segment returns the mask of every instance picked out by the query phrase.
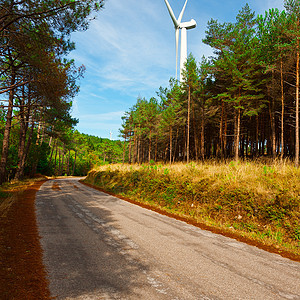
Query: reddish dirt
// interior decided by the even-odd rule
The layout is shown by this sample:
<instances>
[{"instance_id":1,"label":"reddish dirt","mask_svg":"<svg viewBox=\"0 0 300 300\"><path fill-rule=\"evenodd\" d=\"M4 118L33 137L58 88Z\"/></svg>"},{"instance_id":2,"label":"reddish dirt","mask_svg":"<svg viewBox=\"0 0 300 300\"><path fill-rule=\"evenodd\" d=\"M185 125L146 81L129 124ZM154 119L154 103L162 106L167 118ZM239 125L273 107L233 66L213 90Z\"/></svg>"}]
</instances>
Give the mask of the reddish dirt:
<instances>
[{"instance_id":1,"label":"reddish dirt","mask_svg":"<svg viewBox=\"0 0 300 300\"><path fill-rule=\"evenodd\" d=\"M35 196L37 191L44 181L39 181L29 187L26 191L19 195L17 200L10 208L6 216L0 219L0 299L6 300L11 300L15 299L19 300L24 299L28 300L33 299L51 299L46 276L47 274L42 261L42 250L36 222L35 203Z\"/></svg>"},{"instance_id":2,"label":"reddish dirt","mask_svg":"<svg viewBox=\"0 0 300 300\"><path fill-rule=\"evenodd\" d=\"M172 214L160 209L147 204L138 202L119 195L114 194L92 185L81 181L81 183L98 190L117 197L133 204L135 204L147 209L151 210L178 220L183 221L187 223L202 229L231 238L236 240L259 248L269 252L281 255L283 257L288 258L295 261L300 262L300 256L290 252L276 248L275 246L269 246L254 240L242 236L237 233L220 228L215 227L206 225L207 224L197 222L188 218L182 217L175 214Z\"/></svg>"}]
</instances>

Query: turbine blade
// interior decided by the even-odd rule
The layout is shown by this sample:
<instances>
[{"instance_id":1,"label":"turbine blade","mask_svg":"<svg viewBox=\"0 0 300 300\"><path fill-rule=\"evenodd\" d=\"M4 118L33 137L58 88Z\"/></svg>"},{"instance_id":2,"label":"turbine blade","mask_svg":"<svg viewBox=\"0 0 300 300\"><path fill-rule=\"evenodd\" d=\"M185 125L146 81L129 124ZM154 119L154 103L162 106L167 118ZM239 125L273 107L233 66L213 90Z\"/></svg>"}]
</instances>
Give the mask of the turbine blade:
<instances>
[{"instance_id":1,"label":"turbine blade","mask_svg":"<svg viewBox=\"0 0 300 300\"><path fill-rule=\"evenodd\" d=\"M165 1L166 5L168 9L170 15L174 24L174 25L176 29L179 25L179 23L176 19L172 9L168 1L166 0Z\"/></svg>"},{"instance_id":2,"label":"turbine blade","mask_svg":"<svg viewBox=\"0 0 300 300\"><path fill-rule=\"evenodd\" d=\"M182 10L180 14L178 19L178 23L181 23L182 18L186 7L187 3L188 0L186 0Z\"/></svg>"}]
</instances>

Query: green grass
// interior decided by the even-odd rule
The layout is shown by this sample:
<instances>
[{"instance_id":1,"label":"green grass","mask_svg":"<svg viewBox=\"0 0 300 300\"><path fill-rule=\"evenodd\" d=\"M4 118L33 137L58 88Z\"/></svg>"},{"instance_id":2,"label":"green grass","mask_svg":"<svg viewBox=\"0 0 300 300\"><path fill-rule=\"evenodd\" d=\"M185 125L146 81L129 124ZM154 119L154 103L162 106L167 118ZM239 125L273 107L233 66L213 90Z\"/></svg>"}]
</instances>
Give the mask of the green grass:
<instances>
[{"instance_id":1,"label":"green grass","mask_svg":"<svg viewBox=\"0 0 300 300\"><path fill-rule=\"evenodd\" d=\"M300 254L300 170L287 161L270 164L266 164L259 162L238 162L221 163L211 161L203 163L164 165L113 165L103 166L93 169L88 175L86 182L112 192L132 199L136 201L146 203L172 213L189 218L201 223L231 230L249 238L259 241L264 244L278 247L296 254Z\"/></svg>"}]
</instances>

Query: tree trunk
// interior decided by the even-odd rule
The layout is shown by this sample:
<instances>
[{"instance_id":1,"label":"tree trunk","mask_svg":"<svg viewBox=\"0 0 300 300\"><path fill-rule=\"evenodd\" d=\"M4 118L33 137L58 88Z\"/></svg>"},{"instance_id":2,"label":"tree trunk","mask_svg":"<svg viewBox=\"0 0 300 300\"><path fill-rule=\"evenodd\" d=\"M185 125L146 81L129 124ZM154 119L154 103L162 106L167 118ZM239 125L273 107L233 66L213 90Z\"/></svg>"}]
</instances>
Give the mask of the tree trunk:
<instances>
[{"instance_id":1,"label":"tree trunk","mask_svg":"<svg viewBox=\"0 0 300 300\"><path fill-rule=\"evenodd\" d=\"M49 140L49 148L51 145L53 137L51 136ZM55 126L51 127L51 131L53 134L54 130Z\"/></svg>"},{"instance_id":2,"label":"tree trunk","mask_svg":"<svg viewBox=\"0 0 300 300\"><path fill-rule=\"evenodd\" d=\"M35 126L34 122L34 118L32 118L31 123L31 130L30 130L26 146L25 154L23 158L23 162L22 170L24 171L25 164L30 148L33 135ZM31 173L30 171L31 176L34 176L36 174L37 168L38 163L40 154L40 149L38 149L36 153L36 156L34 162L32 166Z\"/></svg>"},{"instance_id":3,"label":"tree trunk","mask_svg":"<svg viewBox=\"0 0 300 300\"><path fill-rule=\"evenodd\" d=\"M242 159L244 159L245 151L245 138L243 134L240 138L240 155Z\"/></svg>"},{"instance_id":4,"label":"tree trunk","mask_svg":"<svg viewBox=\"0 0 300 300\"><path fill-rule=\"evenodd\" d=\"M140 147L141 149L140 145L141 143L140 142L140 138L138 135L137 140L137 162L139 165L140 161Z\"/></svg>"},{"instance_id":5,"label":"tree trunk","mask_svg":"<svg viewBox=\"0 0 300 300\"><path fill-rule=\"evenodd\" d=\"M137 137L136 132L136 128L135 126L134 133L134 142L133 149L134 147L133 152L133 159L132 161L134 165L136 163L137 153Z\"/></svg>"},{"instance_id":6,"label":"tree trunk","mask_svg":"<svg viewBox=\"0 0 300 300\"><path fill-rule=\"evenodd\" d=\"M195 115L194 103L192 106L193 123L194 139L195 154L195 158L197 162L198 160L198 148L199 148L198 144L199 144L198 140L198 136L196 128Z\"/></svg>"},{"instance_id":7,"label":"tree trunk","mask_svg":"<svg viewBox=\"0 0 300 300\"><path fill-rule=\"evenodd\" d=\"M149 136L149 141L148 156L148 161L150 164L151 158L151 145L152 147L151 142L152 142L151 137L151 135L152 133L150 129Z\"/></svg>"},{"instance_id":8,"label":"tree trunk","mask_svg":"<svg viewBox=\"0 0 300 300\"><path fill-rule=\"evenodd\" d=\"M67 174L69 177L70 173L70 148L68 151L67 167Z\"/></svg>"},{"instance_id":9,"label":"tree trunk","mask_svg":"<svg viewBox=\"0 0 300 300\"><path fill-rule=\"evenodd\" d=\"M64 175L64 165L65 151L63 150L65 150L63 146L62 155L61 165L60 174L63 175Z\"/></svg>"},{"instance_id":10,"label":"tree trunk","mask_svg":"<svg viewBox=\"0 0 300 300\"><path fill-rule=\"evenodd\" d=\"M43 121L41 126L42 126L41 132L40 145L42 145L44 141L44 139L45 125Z\"/></svg>"},{"instance_id":11,"label":"tree trunk","mask_svg":"<svg viewBox=\"0 0 300 300\"><path fill-rule=\"evenodd\" d=\"M41 133L41 121L39 121L37 133L36 145L40 145L39 144Z\"/></svg>"},{"instance_id":12,"label":"tree trunk","mask_svg":"<svg viewBox=\"0 0 300 300\"><path fill-rule=\"evenodd\" d=\"M131 164L132 160L132 152L131 154L132 150L132 137L130 132L129 143L128 158L128 163Z\"/></svg>"},{"instance_id":13,"label":"tree trunk","mask_svg":"<svg viewBox=\"0 0 300 300\"><path fill-rule=\"evenodd\" d=\"M126 143L126 136L125 134L124 139L123 154L122 161L123 165L125 162L125 157Z\"/></svg>"},{"instance_id":14,"label":"tree trunk","mask_svg":"<svg viewBox=\"0 0 300 300\"><path fill-rule=\"evenodd\" d=\"M281 117L281 143L280 141L281 147L281 160L283 160L284 154L284 147L285 149L284 140L284 119L285 107L284 90L283 70L283 60L281 56L281 71L280 69L281 77L281 100L282 104Z\"/></svg>"},{"instance_id":15,"label":"tree trunk","mask_svg":"<svg viewBox=\"0 0 300 300\"><path fill-rule=\"evenodd\" d=\"M224 127L224 103L222 99L222 105L221 116L219 128L220 143L221 159L224 159L224 131L223 133Z\"/></svg>"},{"instance_id":16,"label":"tree trunk","mask_svg":"<svg viewBox=\"0 0 300 300\"><path fill-rule=\"evenodd\" d=\"M57 175L61 175L61 149L59 149L58 154L58 170Z\"/></svg>"},{"instance_id":17,"label":"tree trunk","mask_svg":"<svg viewBox=\"0 0 300 300\"><path fill-rule=\"evenodd\" d=\"M57 157L58 147L58 143L56 143L55 160L54 158L54 171L56 176L57 174L56 175L57 171L56 173L57 169Z\"/></svg>"},{"instance_id":18,"label":"tree trunk","mask_svg":"<svg viewBox=\"0 0 300 300\"><path fill-rule=\"evenodd\" d=\"M25 149L26 141L26 136L27 134L30 115L30 107L31 101L30 88L28 91L28 101L27 106L28 108L25 116L25 103L24 99L25 97L24 90L24 86L23 88L22 94L22 99L20 99L20 110L19 114L20 118L20 132L19 137L20 135L18 154L18 166L17 171L15 177L16 181L22 179L24 175L24 171L25 163L29 150L30 144L31 146L31 142L33 131L33 129L31 130L30 135L28 138L27 145ZM32 126L34 129L34 121L32 118Z\"/></svg>"},{"instance_id":19,"label":"tree trunk","mask_svg":"<svg viewBox=\"0 0 300 300\"><path fill-rule=\"evenodd\" d=\"M202 108L201 128L201 157L202 161L204 161L205 155L205 144L204 146L205 140L205 130L204 113L204 105Z\"/></svg>"},{"instance_id":20,"label":"tree trunk","mask_svg":"<svg viewBox=\"0 0 300 300\"><path fill-rule=\"evenodd\" d=\"M228 127L227 116L227 112L225 107L225 117L224 124L225 122L224 127L224 157L226 160L227 156L227 131Z\"/></svg>"},{"instance_id":21,"label":"tree trunk","mask_svg":"<svg viewBox=\"0 0 300 300\"><path fill-rule=\"evenodd\" d=\"M51 136L49 140L49 147L51 147L53 137Z\"/></svg>"},{"instance_id":22,"label":"tree trunk","mask_svg":"<svg viewBox=\"0 0 300 300\"><path fill-rule=\"evenodd\" d=\"M157 162L157 152L158 148L157 150L158 142L158 137L156 134L155 145L155 162Z\"/></svg>"},{"instance_id":23,"label":"tree trunk","mask_svg":"<svg viewBox=\"0 0 300 300\"><path fill-rule=\"evenodd\" d=\"M299 167L299 39L297 39L297 44L296 63L296 126L295 131L296 129L295 136L295 166L298 167Z\"/></svg>"},{"instance_id":24,"label":"tree trunk","mask_svg":"<svg viewBox=\"0 0 300 300\"><path fill-rule=\"evenodd\" d=\"M18 165L17 170L15 176L15 180L18 180L22 179L23 175L24 166L23 162L23 158L25 155L25 147L26 137L26 133L24 128L21 128L24 126L20 126L20 141L18 153Z\"/></svg>"},{"instance_id":25,"label":"tree trunk","mask_svg":"<svg viewBox=\"0 0 300 300\"><path fill-rule=\"evenodd\" d=\"M249 156L247 155L251 155L251 149L249 149L250 140L249 136L249 132L247 132L246 147L246 158Z\"/></svg>"},{"instance_id":26,"label":"tree trunk","mask_svg":"<svg viewBox=\"0 0 300 300\"><path fill-rule=\"evenodd\" d=\"M172 158L173 163L175 162L177 150L177 145L179 144L178 142L179 128L177 127L175 142L174 149L173 160Z\"/></svg>"},{"instance_id":27,"label":"tree trunk","mask_svg":"<svg viewBox=\"0 0 300 300\"><path fill-rule=\"evenodd\" d=\"M255 135L255 145L253 150L252 151L254 152L254 156L258 156L258 152L259 136L259 118L257 114L256 118L256 122Z\"/></svg>"},{"instance_id":28,"label":"tree trunk","mask_svg":"<svg viewBox=\"0 0 300 300\"><path fill-rule=\"evenodd\" d=\"M276 157L276 138L275 121L274 103L274 99L273 98L271 104L269 104L269 110L271 130L271 145L272 149L271 151L273 159L277 158Z\"/></svg>"},{"instance_id":29,"label":"tree trunk","mask_svg":"<svg viewBox=\"0 0 300 300\"><path fill-rule=\"evenodd\" d=\"M20 140L18 154L18 164L17 171L15 175L15 179L18 180L22 179L24 171L24 160L25 152L26 134L26 130L24 127L24 123L23 126L21 121L20 128Z\"/></svg>"},{"instance_id":30,"label":"tree trunk","mask_svg":"<svg viewBox=\"0 0 300 300\"><path fill-rule=\"evenodd\" d=\"M24 87L23 90L23 99L20 99L20 107L19 116L20 126L19 139L18 158L18 164L17 171L15 175L15 180L20 180L22 176L21 173L22 173L21 169L21 165L22 159L24 155L25 151L26 135L28 124L28 122L25 122L24 102L23 100L24 98Z\"/></svg>"},{"instance_id":31,"label":"tree trunk","mask_svg":"<svg viewBox=\"0 0 300 300\"><path fill-rule=\"evenodd\" d=\"M235 113L236 114L235 119L235 136L234 149L234 153L235 161L238 161L239 159L239 151L240 133L240 120L241 112L240 108L238 108Z\"/></svg>"},{"instance_id":32,"label":"tree trunk","mask_svg":"<svg viewBox=\"0 0 300 300\"><path fill-rule=\"evenodd\" d=\"M73 165L72 176L74 176L76 163L76 159L77 153L75 149L75 155Z\"/></svg>"},{"instance_id":33,"label":"tree trunk","mask_svg":"<svg viewBox=\"0 0 300 300\"><path fill-rule=\"evenodd\" d=\"M187 151L187 163L189 163L189 156L190 148L189 150L190 138L190 97L191 99L190 86L188 89L188 107L187 124L187 147L186 145Z\"/></svg>"},{"instance_id":34,"label":"tree trunk","mask_svg":"<svg viewBox=\"0 0 300 300\"><path fill-rule=\"evenodd\" d=\"M170 152L169 163L171 166L172 160L172 151L173 153L172 146L172 139L173 141L172 132L172 126L170 126L169 129L169 140L170 138L169 142L170 146Z\"/></svg>"},{"instance_id":35,"label":"tree trunk","mask_svg":"<svg viewBox=\"0 0 300 300\"><path fill-rule=\"evenodd\" d=\"M9 97L8 106L6 117L6 121L3 138L2 153L0 164L0 185L6 181L6 168L8 155L9 145L10 133L12 120L14 95L14 89L11 89L9 93ZM13 67L12 72L10 84L12 87L15 83L15 70Z\"/></svg>"},{"instance_id":36,"label":"tree trunk","mask_svg":"<svg viewBox=\"0 0 300 300\"><path fill-rule=\"evenodd\" d=\"M51 164L54 150L56 145L56 144L55 142L51 150L49 161L49 166Z\"/></svg>"}]
</instances>

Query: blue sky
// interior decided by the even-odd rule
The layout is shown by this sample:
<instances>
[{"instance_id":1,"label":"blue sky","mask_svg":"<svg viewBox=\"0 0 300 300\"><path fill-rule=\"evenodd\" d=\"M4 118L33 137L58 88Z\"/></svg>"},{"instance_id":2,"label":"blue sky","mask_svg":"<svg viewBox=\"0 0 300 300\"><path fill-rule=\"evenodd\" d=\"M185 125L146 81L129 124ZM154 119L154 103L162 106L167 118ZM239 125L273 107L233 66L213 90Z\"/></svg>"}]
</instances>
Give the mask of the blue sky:
<instances>
[{"instance_id":1,"label":"blue sky","mask_svg":"<svg viewBox=\"0 0 300 300\"><path fill-rule=\"evenodd\" d=\"M122 123L121 118L136 102L137 97L154 98L160 86L167 87L170 77L175 77L175 38L174 27L167 10L164 0L106 0L104 9L96 15L96 19L92 21L88 30L84 32L77 32L72 35L72 39L76 44L76 49L69 56L75 59L77 66L85 65L86 71L83 79L79 82L80 92L73 101L72 115L80 120L76 128L80 132L105 138L119 139L119 129ZM270 8L276 8L283 9L283 0L189 0L182 21L188 21L193 17L197 22L197 28L188 31L188 52L192 52L199 62L203 55L207 57L212 54L211 49L202 43L208 21L212 18L224 22L234 21L239 10L247 3L256 14L262 14ZM178 16L185 1L181 0L169 0L175 15Z\"/></svg>"}]
</instances>

